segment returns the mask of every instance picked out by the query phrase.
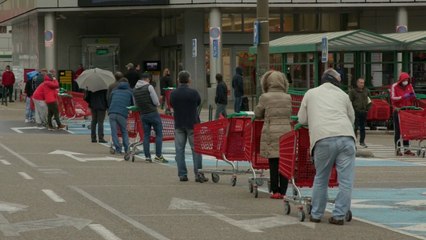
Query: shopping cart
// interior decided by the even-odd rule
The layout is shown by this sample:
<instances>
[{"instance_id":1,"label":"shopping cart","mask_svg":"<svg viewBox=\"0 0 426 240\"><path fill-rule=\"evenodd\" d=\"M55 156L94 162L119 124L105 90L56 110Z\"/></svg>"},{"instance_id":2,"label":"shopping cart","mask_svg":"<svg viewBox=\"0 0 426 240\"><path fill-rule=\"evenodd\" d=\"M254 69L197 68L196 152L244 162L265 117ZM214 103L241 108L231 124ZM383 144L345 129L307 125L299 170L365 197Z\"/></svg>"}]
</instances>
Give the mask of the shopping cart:
<instances>
[{"instance_id":1,"label":"shopping cart","mask_svg":"<svg viewBox=\"0 0 426 240\"><path fill-rule=\"evenodd\" d=\"M264 171L269 169L269 159L260 156L260 142L263 124L263 120L256 120L254 121L247 122L244 131L244 146L245 158L250 161L250 169L252 173L252 177L249 178L249 187L250 193L254 193L254 197L257 198L258 196L258 187L263 185L265 181L268 183L268 189L270 192L270 181L269 177L265 176Z\"/></svg>"},{"instance_id":2,"label":"shopping cart","mask_svg":"<svg viewBox=\"0 0 426 240\"><path fill-rule=\"evenodd\" d=\"M426 147L423 145L422 147L422 141L426 139L426 111L422 108L411 106L398 109L398 113L400 132L400 136L396 144L396 151L403 154L408 150L416 152L417 156L425 157L426 153ZM418 146L412 146L411 143L408 147L403 145L403 141L408 141L410 140L414 140L418 141Z\"/></svg>"},{"instance_id":3,"label":"shopping cart","mask_svg":"<svg viewBox=\"0 0 426 240\"><path fill-rule=\"evenodd\" d=\"M129 140L131 137L133 140L129 146L129 153L130 151L129 157L126 161L131 158L133 163L135 159L135 155L139 154L141 151L137 150L139 146L143 145L144 136L144 132L140 115L139 108L136 106L127 107L130 111L128 117L127 124L127 128L129 136ZM162 132L163 134L163 141L174 141L175 137L174 126L174 117L169 115L159 114L161 119L163 128ZM155 143L155 133L153 129L151 129L150 143ZM123 137L119 131L119 137ZM112 151L114 149L111 144Z\"/></svg>"},{"instance_id":4,"label":"shopping cart","mask_svg":"<svg viewBox=\"0 0 426 240\"><path fill-rule=\"evenodd\" d=\"M246 123L251 121L252 118L247 115L247 113L242 112L229 115L227 116L231 118L221 119L194 125L194 151L198 153L212 156L217 159L215 169L200 169L199 173L211 173L212 181L216 184L220 179L220 175L232 175L231 180L232 187L236 185L237 178L237 174L246 173L249 171L238 171L238 161L248 161L245 156L244 147L244 134ZM231 166L233 170L219 169L218 166L219 160L222 160Z\"/></svg>"},{"instance_id":5,"label":"shopping cart","mask_svg":"<svg viewBox=\"0 0 426 240\"><path fill-rule=\"evenodd\" d=\"M170 99L171 93L171 92L176 89L172 87L168 87L170 88L164 88L165 92L165 99L162 100L166 102L166 107L165 114L169 115L173 115L173 109L171 105Z\"/></svg>"},{"instance_id":6,"label":"shopping cart","mask_svg":"<svg viewBox=\"0 0 426 240\"><path fill-rule=\"evenodd\" d=\"M298 212L299 221L304 221L305 217L305 212L310 214L312 206L311 203L311 197L303 196L300 188L305 187L312 188L316 171L314 166L310 158L310 147L309 132L307 128L296 128L280 137L280 150L279 173L288 178L293 187L293 196L286 196L284 199L284 213L288 215L290 212L290 202L296 205ZM337 172L335 167L333 167L328 186L330 187L334 187L338 186L337 177ZM351 221L352 217L352 213L350 209L346 215L346 221ZM334 203L334 199L328 199L329 202Z\"/></svg>"},{"instance_id":7,"label":"shopping cart","mask_svg":"<svg viewBox=\"0 0 426 240\"><path fill-rule=\"evenodd\" d=\"M295 116L297 116L302 101L305 93L305 91L289 90L288 93L290 94L291 98L291 103L292 109L291 114Z\"/></svg>"},{"instance_id":8,"label":"shopping cart","mask_svg":"<svg viewBox=\"0 0 426 240\"><path fill-rule=\"evenodd\" d=\"M69 123L72 120L84 120L81 126L86 127L86 121L91 115L91 113L88 104L84 99L83 93L75 92L69 92L61 91L58 95L58 108L61 118ZM87 127L91 126L88 123Z\"/></svg>"}]
</instances>

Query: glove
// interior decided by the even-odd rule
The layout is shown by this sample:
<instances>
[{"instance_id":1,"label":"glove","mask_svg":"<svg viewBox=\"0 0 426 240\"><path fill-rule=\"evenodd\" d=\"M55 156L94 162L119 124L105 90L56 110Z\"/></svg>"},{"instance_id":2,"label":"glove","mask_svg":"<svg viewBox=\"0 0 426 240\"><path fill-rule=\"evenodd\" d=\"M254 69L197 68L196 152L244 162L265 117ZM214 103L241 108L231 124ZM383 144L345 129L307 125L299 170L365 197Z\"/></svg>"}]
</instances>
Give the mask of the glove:
<instances>
[{"instance_id":1,"label":"glove","mask_svg":"<svg viewBox=\"0 0 426 240\"><path fill-rule=\"evenodd\" d=\"M407 93L402 96L404 97L402 98L407 99L411 97L411 94L409 93Z\"/></svg>"}]
</instances>

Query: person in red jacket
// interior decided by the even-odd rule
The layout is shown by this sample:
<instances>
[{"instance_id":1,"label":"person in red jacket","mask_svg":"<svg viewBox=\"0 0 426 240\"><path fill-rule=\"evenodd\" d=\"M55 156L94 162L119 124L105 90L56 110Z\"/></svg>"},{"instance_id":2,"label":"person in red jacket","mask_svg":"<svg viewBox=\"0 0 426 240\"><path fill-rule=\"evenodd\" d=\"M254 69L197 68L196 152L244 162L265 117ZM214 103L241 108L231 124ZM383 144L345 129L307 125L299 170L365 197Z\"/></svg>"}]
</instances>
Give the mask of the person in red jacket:
<instances>
[{"instance_id":1,"label":"person in red jacket","mask_svg":"<svg viewBox=\"0 0 426 240\"><path fill-rule=\"evenodd\" d=\"M10 66L8 65L7 65L2 75L2 84L6 89L8 93L9 97L9 102L15 102L12 100L13 92L13 88L15 81L15 77L14 73L10 70Z\"/></svg>"},{"instance_id":2,"label":"person in red jacket","mask_svg":"<svg viewBox=\"0 0 426 240\"><path fill-rule=\"evenodd\" d=\"M391 102L394 110L393 115L394 135L395 149L399 149L397 144L400 139L400 131L398 114L398 110L403 107L410 106L414 106L416 97L413 87L411 83L411 79L409 74L405 72L401 72L399 78L398 82L394 83L391 87ZM398 150L396 154L397 156L408 155L412 156L416 155L409 150L407 150L403 153ZM403 141L404 148L409 146L409 141Z\"/></svg>"},{"instance_id":3,"label":"person in red jacket","mask_svg":"<svg viewBox=\"0 0 426 240\"><path fill-rule=\"evenodd\" d=\"M45 76L44 81L40 86L40 87L44 88L44 98L47 105L48 111L48 120L47 118L48 126L48 130L52 131L53 130L54 130L52 123L52 118L53 116L55 120L59 129L63 129L67 126L61 124L59 116L58 105L57 103L58 99L58 92L59 84L57 80L53 79L48 76Z\"/></svg>"}]
</instances>

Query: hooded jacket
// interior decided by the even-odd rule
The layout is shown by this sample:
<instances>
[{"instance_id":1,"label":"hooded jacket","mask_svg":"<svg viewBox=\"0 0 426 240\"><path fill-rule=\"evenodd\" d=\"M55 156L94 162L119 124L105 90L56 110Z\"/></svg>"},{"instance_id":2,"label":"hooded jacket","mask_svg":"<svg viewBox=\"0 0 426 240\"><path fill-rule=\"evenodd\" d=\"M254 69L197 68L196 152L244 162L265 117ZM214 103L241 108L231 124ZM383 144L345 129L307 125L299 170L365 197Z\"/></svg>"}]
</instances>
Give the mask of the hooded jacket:
<instances>
[{"instance_id":1,"label":"hooded jacket","mask_svg":"<svg viewBox=\"0 0 426 240\"><path fill-rule=\"evenodd\" d=\"M255 108L255 115L257 119L264 119L264 124L262 130L260 146L260 155L266 158L279 158L279 137L285 133L291 130L290 122L291 108L291 98L289 94L287 94L288 88L288 83L283 74L274 70L271 74L266 73L261 81L262 83L263 94L260 96L258 105Z\"/></svg>"},{"instance_id":2,"label":"hooded jacket","mask_svg":"<svg viewBox=\"0 0 426 240\"><path fill-rule=\"evenodd\" d=\"M242 68L238 67L236 69L236 73L233 78L232 81L232 86L234 90L234 96L237 97L242 97L244 94L243 77L243 72Z\"/></svg>"},{"instance_id":3,"label":"hooded jacket","mask_svg":"<svg viewBox=\"0 0 426 240\"><path fill-rule=\"evenodd\" d=\"M407 106L413 106L415 103L416 96L413 87L411 83L411 79L408 73L404 72L401 72L398 82L394 83L391 87L391 100L393 108L399 108ZM402 82L406 80L408 80L408 85L403 87Z\"/></svg>"},{"instance_id":4,"label":"hooded jacket","mask_svg":"<svg viewBox=\"0 0 426 240\"><path fill-rule=\"evenodd\" d=\"M9 70L5 70L7 71L3 72L2 77L2 85L6 86L4 87L9 87L14 85L15 81L15 77L13 72Z\"/></svg>"},{"instance_id":5,"label":"hooded jacket","mask_svg":"<svg viewBox=\"0 0 426 240\"><path fill-rule=\"evenodd\" d=\"M113 90L112 90L109 100L108 98L109 105L108 114L118 114L122 116L127 119L128 115L128 111L127 107L133 105L133 95L128 82L119 82L118 86Z\"/></svg>"},{"instance_id":6,"label":"hooded jacket","mask_svg":"<svg viewBox=\"0 0 426 240\"><path fill-rule=\"evenodd\" d=\"M58 97L58 91L59 85L58 81L54 80L53 80L47 76L45 76L43 82L37 87L32 96L35 100L45 101L46 103L47 104L52 103L57 101Z\"/></svg>"}]
</instances>

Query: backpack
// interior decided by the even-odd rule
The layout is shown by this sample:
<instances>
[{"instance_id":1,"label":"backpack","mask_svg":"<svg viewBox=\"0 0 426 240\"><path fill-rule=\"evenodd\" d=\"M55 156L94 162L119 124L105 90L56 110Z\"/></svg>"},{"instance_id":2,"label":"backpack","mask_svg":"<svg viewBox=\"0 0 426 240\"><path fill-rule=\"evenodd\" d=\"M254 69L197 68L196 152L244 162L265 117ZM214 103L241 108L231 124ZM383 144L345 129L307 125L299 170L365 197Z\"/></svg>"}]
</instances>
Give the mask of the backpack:
<instances>
[{"instance_id":1,"label":"backpack","mask_svg":"<svg viewBox=\"0 0 426 240\"><path fill-rule=\"evenodd\" d=\"M240 110L243 111L249 111L249 100L247 96L243 96L242 98L242 102Z\"/></svg>"}]
</instances>

